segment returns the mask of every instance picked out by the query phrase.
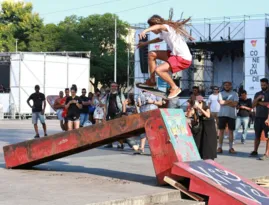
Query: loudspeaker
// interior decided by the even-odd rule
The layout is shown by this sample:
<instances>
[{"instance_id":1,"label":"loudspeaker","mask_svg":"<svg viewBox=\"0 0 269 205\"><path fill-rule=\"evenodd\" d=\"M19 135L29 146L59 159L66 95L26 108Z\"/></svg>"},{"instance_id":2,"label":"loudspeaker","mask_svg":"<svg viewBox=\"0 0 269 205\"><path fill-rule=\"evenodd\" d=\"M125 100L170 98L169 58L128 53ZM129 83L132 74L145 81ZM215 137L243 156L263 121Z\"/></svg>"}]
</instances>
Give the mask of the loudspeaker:
<instances>
[{"instance_id":1,"label":"loudspeaker","mask_svg":"<svg viewBox=\"0 0 269 205\"><path fill-rule=\"evenodd\" d=\"M141 72L145 74L145 73L148 74L148 55L149 45L146 46L141 48L140 47L139 52L140 62ZM143 39L138 42L144 42L148 41L148 35L145 35L147 36Z\"/></svg>"}]
</instances>

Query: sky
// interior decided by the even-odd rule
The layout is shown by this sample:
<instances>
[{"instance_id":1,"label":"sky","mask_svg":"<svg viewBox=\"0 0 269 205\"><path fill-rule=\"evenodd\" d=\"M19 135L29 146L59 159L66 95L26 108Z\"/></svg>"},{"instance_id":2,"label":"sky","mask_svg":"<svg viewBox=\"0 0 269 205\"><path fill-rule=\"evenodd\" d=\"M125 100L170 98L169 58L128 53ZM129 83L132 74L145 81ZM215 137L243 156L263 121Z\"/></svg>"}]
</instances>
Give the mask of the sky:
<instances>
[{"instance_id":1,"label":"sky","mask_svg":"<svg viewBox=\"0 0 269 205\"><path fill-rule=\"evenodd\" d=\"M149 17L154 14L158 14L168 19L169 9L174 7L174 19L179 19L183 11L183 18L191 16L193 19L202 18L248 15L261 14L269 13L269 0L257 0L253 1L247 0L189 0L185 1L181 0L24 0L24 1L33 3L34 11L40 14L41 18L43 18L45 23L58 23L67 16L74 14L80 16L87 16L93 14L101 14L109 12L112 13L117 13L121 19L132 24L137 23L145 23ZM137 7L139 8L133 10L129 10Z\"/></svg>"}]
</instances>

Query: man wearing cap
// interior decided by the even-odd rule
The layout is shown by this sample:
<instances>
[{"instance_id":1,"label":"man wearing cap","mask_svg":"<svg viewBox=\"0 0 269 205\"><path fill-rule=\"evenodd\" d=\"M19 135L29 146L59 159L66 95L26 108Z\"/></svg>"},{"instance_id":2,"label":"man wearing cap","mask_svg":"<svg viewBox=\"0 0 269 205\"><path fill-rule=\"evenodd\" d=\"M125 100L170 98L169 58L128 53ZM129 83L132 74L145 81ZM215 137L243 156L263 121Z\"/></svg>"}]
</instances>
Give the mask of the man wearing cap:
<instances>
[{"instance_id":1,"label":"man wearing cap","mask_svg":"<svg viewBox=\"0 0 269 205\"><path fill-rule=\"evenodd\" d=\"M217 135L218 136L219 136L218 125L218 114L220 110L220 105L218 101L219 95L219 88L216 86L214 86L213 89L213 93L209 96L208 101L208 105L210 109L211 113L211 115L214 119L215 120L215 124Z\"/></svg>"},{"instance_id":2,"label":"man wearing cap","mask_svg":"<svg viewBox=\"0 0 269 205\"><path fill-rule=\"evenodd\" d=\"M237 114L236 108L238 104L239 98L237 93L232 90L232 83L228 81L229 82L224 82L224 90L217 96L219 96L218 100L221 106L220 107L219 116L218 114L219 122L218 126L219 130L219 146L217 150L217 153L221 153L223 152L222 148L224 133L226 126L227 125L228 125L229 133L229 153L234 154L236 153L233 147L233 143L234 139L233 132L235 130L235 126Z\"/></svg>"},{"instance_id":3,"label":"man wearing cap","mask_svg":"<svg viewBox=\"0 0 269 205\"><path fill-rule=\"evenodd\" d=\"M35 132L36 134L34 138L40 138L38 130L38 125L37 127L38 119L39 119L43 127L44 132L44 136L47 136L46 126L45 121L44 114L46 106L45 94L39 92L40 88L39 85L36 85L35 88L35 93L31 94L27 101L27 103L32 109L32 122L34 125ZM30 104L30 100L34 101L33 102L33 105Z\"/></svg>"}]
</instances>

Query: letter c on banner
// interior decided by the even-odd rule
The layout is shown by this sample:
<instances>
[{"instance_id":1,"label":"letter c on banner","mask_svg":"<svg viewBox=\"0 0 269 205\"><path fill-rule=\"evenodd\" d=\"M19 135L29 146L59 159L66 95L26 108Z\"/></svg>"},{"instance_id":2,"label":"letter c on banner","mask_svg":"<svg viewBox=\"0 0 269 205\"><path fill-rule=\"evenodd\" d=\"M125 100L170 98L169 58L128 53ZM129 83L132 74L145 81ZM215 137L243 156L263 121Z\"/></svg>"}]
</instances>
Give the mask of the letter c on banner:
<instances>
[{"instance_id":1,"label":"letter c on banner","mask_svg":"<svg viewBox=\"0 0 269 205\"><path fill-rule=\"evenodd\" d=\"M254 50L250 51L250 56L258 56L258 51L256 50L252 51Z\"/></svg>"}]
</instances>

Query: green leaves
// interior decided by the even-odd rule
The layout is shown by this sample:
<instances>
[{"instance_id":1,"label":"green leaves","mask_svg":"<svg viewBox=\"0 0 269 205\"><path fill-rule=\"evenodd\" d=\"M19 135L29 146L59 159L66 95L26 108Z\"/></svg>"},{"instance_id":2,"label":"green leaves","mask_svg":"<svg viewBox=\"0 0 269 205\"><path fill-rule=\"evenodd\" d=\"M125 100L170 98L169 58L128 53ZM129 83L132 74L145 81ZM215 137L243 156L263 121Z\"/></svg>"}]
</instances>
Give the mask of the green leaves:
<instances>
[{"instance_id":1,"label":"green leaves","mask_svg":"<svg viewBox=\"0 0 269 205\"><path fill-rule=\"evenodd\" d=\"M18 50L23 51L37 51L42 46L33 46L34 42L30 39L32 38L36 41L41 39L41 37L37 37L39 32L43 25L43 22L37 14L33 14L32 11L33 8L31 3L17 2L16 3L12 2L4 1L2 4L0 15L0 29L2 45L2 51L9 52L14 52L15 50L16 39L18 39ZM35 50L32 49L35 48Z\"/></svg>"},{"instance_id":2,"label":"green leaves","mask_svg":"<svg viewBox=\"0 0 269 205\"><path fill-rule=\"evenodd\" d=\"M91 77L95 77L96 86L99 82L105 84L114 79L114 53L115 39L114 41L115 18L117 18L117 74L118 83L122 85L127 81L127 50L128 46L125 39L128 33L129 24L119 19L116 15L109 13L101 15L97 14L86 17L81 17L74 15L67 17L57 25L53 24L44 25L43 21L38 14L32 12L34 6L30 3L18 2L8 2L4 1L0 10L0 51L5 52L15 52L16 39L18 39L18 51L46 52L63 51L91 51Z\"/></svg>"}]
</instances>

